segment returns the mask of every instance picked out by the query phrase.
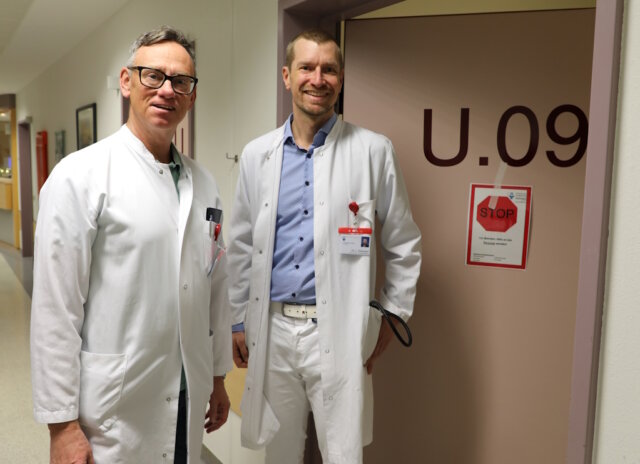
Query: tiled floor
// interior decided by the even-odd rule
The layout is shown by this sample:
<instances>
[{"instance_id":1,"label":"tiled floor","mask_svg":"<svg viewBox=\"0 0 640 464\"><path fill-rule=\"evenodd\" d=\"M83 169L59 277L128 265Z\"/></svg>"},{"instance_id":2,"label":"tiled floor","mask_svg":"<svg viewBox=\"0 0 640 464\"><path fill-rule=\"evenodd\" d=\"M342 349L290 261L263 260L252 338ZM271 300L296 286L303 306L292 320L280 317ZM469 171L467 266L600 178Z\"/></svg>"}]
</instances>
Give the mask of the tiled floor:
<instances>
[{"instance_id":1,"label":"tiled floor","mask_svg":"<svg viewBox=\"0 0 640 464\"><path fill-rule=\"evenodd\" d=\"M22 259L16 250L0 244L0 462L5 463L43 464L49 461L49 444L47 427L37 423L33 420L31 393L29 351L30 294L32 283L32 259Z\"/></svg>"}]
</instances>

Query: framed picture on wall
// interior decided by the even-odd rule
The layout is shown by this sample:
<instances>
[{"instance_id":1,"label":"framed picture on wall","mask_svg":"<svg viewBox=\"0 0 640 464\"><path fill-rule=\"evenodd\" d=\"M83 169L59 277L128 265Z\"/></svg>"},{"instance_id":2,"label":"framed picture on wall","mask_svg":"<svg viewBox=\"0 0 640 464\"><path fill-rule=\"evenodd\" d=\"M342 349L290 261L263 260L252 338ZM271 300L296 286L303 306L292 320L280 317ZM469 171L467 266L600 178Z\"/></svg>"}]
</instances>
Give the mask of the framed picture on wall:
<instances>
[{"instance_id":1,"label":"framed picture on wall","mask_svg":"<svg viewBox=\"0 0 640 464\"><path fill-rule=\"evenodd\" d=\"M97 141L96 105L96 102L79 108L76 111L77 148L79 150L92 144Z\"/></svg>"}]
</instances>

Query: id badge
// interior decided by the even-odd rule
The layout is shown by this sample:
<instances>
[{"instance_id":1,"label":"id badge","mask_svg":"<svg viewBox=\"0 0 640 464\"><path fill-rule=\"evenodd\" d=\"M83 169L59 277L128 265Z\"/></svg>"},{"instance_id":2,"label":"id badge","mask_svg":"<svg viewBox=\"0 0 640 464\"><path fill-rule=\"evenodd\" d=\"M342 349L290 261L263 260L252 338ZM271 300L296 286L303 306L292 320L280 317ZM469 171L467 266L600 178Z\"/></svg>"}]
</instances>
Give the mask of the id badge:
<instances>
[{"instance_id":1,"label":"id badge","mask_svg":"<svg viewBox=\"0 0 640 464\"><path fill-rule=\"evenodd\" d=\"M338 229L339 237L339 250L341 254L361 256L369 256L371 243L372 232L372 228L362 228L342 227Z\"/></svg>"}]
</instances>

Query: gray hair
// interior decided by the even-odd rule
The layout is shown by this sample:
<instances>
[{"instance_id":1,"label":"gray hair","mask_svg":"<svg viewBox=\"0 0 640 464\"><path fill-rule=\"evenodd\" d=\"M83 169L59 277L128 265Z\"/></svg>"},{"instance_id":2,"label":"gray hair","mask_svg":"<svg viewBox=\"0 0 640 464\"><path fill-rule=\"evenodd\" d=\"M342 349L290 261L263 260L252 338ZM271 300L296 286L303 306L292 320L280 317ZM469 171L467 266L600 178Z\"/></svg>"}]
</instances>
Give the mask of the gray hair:
<instances>
[{"instance_id":1,"label":"gray hair","mask_svg":"<svg viewBox=\"0 0 640 464\"><path fill-rule=\"evenodd\" d=\"M182 46L189 54L194 64L194 70L196 65L195 54L195 49L194 42L190 41L184 33L170 26L164 25L163 26L140 35L133 43L130 48L130 54L127 62L127 66L133 66L136 53L138 49L144 46L148 46L163 42L175 42Z\"/></svg>"}]
</instances>

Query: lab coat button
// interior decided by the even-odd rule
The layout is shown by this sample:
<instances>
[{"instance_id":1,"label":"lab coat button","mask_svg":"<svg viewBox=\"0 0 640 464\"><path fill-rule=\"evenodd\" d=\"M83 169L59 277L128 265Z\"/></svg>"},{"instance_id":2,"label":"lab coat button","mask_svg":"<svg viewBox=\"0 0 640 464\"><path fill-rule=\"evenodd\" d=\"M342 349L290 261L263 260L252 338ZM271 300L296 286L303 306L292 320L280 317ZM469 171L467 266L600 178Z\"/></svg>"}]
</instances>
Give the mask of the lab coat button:
<instances>
[{"instance_id":1,"label":"lab coat button","mask_svg":"<svg viewBox=\"0 0 640 464\"><path fill-rule=\"evenodd\" d=\"M322 206L324 205L324 201L320 201L319 203L321 207Z\"/></svg>"},{"instance_id":2,"label":"lab coat button","mask_svg":"<svg viewBox=\"0 0 640 464\"><path fill-rule=\"evenodd\" d=\"M167 453L163 453L162 457L163 455L163 458L165 458L167 457Z\"/></svg>"},{"instance_id":3,"label":"lab coat button","mask_svg":"<svg viewBox=\"0 0 640 464\"><path fill-rule=\"evenodd\" d=\"M266 204L263 206L268 207L268 203L264 203Z\"/></svg>"},{"instance_id":4,"label":"lab coat button","mask_svg":"<svg viewBox=\"0 0 640 464\"><path fill-rule=\"evenodd\" d=\"M320 251L320 255L323 256L324 255L324 251Z\"/></svg>"},{"instance_id":5,"label":"lab coat button","mask_svg":"<svg viewBox=\"0 0 640 464\"><path fill-rule=\"evenodd\" d=\"M161 168L158 172L160 172L158 173L162 175L163 174L163 170Z\"/></svg>"},{"instance_id":6,"label":"lab coat button","mask_svg":"<svg viewBox=\"0 0 640 464\"><path fill-rule=\"evenodd\" d=\"M188 285L186 282L183 286L183 287L185 290L188 289Z\"/></svg>"},{"instance_id":7,"label":"lab coat button","mask_svg":"<svg viewBox=\"0 0 640 464\"><path fill-rule=\"evenodd\" d=\"M329 396L329 400L333 401L331 400L333 400L333 396Z\"/></svg>"},{"instance_id":8,"label":"lab coat button","mask_svg":"<svg viewBox=\"0 0 640 464\"><path fill-rule=\"evenodd\" d=\"M169 398L168 396L166 399L167 402L170 402L171 400L170 396Z\"/></svg>"},{"instance_id":9,"label":"lab coat button","mask_svg":"<svg viewBox=\"0 0 640 464\"><path fill-rule=\"evenodd\" d=\"M330 352L329 348L328 350L327 348L325 351L326 354L329 354Z\"/></svg>"},{"instance_id":10,"label":"lab coat button","mask_svg":"<svg viewBox=\"0 0 640 464\"><path fill-rule=\"evenodd\" d=\"M322 304L326 304L326 299L322 299Z\"/></svg>"}]
</instances>

